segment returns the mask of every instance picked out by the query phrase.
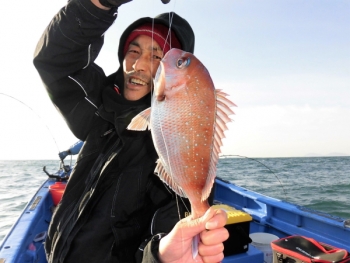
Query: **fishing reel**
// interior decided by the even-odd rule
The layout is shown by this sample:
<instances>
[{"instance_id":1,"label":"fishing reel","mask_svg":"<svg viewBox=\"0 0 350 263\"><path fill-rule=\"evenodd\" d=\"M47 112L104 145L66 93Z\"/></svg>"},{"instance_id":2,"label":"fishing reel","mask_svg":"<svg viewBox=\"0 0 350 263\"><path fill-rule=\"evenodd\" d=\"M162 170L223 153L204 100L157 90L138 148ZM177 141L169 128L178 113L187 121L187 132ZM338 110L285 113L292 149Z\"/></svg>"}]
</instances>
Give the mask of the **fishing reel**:
<instances>
[{"instance_id":1,"label":"fishing reel","mask_svg":"<svg viewBox=\"0 0 350 263\"><path fill-rule=\"evenodd\" d=\"M67 181L69 177L72 170L72 169L71 165L65 165L63 161L61 161L60 164L58 171L52 174L51 174L46 170L46 166L43 167L43 170L48 177L56 179L57 182L62 182Z\"/></svg>"},{"instance_id":2,"label":"fishing reel","mask_svg":"<svg viewBox=\"0 0 350 263\"><path fill-rule=\"evenodd\" d=\"M78 154L83 146L84 142L79 140L79 141L74 144L67 150L59 152L60 164L59 168L57 172L53 174L48 173L46 169L46 166L43 167L43 170L49 178L54 178L58 182L67 181L69 177L72 170L73 164L72 156ZM64 159L68 156L70 156L70 163L71 164L67 165L64 164Z\"/></svg>"}]
</instances>

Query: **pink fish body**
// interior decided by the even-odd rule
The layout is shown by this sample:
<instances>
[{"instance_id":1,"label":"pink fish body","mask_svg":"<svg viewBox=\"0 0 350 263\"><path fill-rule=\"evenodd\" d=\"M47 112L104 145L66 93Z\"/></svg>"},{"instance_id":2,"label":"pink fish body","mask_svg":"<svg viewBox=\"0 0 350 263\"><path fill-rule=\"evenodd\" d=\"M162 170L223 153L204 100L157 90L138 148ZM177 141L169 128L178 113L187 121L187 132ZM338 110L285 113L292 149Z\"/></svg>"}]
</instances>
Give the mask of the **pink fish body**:
<instances>
[{"instance_id":1,"label":"pink fish body","mask_svg":"<svg viewBox=\"0 0 350 263\"><path fill-rule=\"evenodd\" d=\"M233 113L230 107L236 106L226 98L226 94L215 88L209 73L202 63L192 54L178 49L172 49L163 58L156 75L154 92L150 109L145 110L135 117L127 129L144 130L148 127L151 131L155 147L159 157L155 171L157 175L179 195L188 198L191 204L191 212L193 219L202 216L209 207L207 199L211 191L216 174L216 167L219 157L221 141L227 128L226 123L230 121L229 115Z\"/></svg>"}]
</instances>

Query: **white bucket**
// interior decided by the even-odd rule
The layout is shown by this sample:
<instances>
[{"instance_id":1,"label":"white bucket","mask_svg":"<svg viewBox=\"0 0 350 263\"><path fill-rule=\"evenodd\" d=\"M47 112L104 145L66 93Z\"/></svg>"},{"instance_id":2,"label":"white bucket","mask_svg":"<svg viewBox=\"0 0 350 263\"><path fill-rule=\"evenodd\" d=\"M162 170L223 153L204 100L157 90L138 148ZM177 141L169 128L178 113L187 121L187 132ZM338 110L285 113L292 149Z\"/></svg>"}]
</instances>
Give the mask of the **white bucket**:
<instances>
[{"instance_id":1,"label":"white bucket","mask_svg":"<svg viewBox=\"0 0 350 263\"><path fill-rule=\"evenodd\" d=\"M279 239L279 237L275 235L267 233L253 233L249 235L251 236L249 237L253 240L252 241L251 245L260 250L264 253L264 263L272 263L273 261L273 254L271 246L271 242L275 240Z\"/></svg>"}]
</instances>

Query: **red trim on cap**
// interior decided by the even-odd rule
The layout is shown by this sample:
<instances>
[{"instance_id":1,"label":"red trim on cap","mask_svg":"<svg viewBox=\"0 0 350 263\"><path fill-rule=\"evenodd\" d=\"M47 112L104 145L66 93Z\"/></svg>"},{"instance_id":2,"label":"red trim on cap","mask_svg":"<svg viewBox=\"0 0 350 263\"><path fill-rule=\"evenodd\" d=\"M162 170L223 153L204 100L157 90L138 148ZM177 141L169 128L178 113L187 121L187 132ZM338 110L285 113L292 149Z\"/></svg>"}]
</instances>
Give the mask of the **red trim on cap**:
<instances>
[{"instance_id":1,"label":"red trim on cap","mask_svg":"<svg viewBox=\"0 0 350 263\"><path fill-rule=\"evenodd\" d=\"M174 32L170 30L171 33L169 37L169 28L163 25L159 24L155 24L154 23L153 28L151 23L147 23L143 25L142 25L131 32L126 41L124 47L124 57L128 50L130 43L136 38L140 35L145 35L153 38L158 44L163 51L164 55L165 54L172 48L177 48L181 49L181 45L176 36Z\"/></svg>"}]
</instances>

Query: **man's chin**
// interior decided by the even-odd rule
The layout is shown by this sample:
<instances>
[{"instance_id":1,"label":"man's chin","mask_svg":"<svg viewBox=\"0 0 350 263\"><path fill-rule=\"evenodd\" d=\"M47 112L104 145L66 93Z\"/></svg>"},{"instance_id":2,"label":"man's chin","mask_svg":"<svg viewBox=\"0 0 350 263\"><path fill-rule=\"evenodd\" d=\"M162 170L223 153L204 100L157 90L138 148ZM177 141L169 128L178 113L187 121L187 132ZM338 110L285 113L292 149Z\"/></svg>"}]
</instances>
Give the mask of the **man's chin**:
<instances>
[{"instance_id":1,"label":"man's chin","mask_svg":"<svg viewBox=\"0 0 350 263\"><path fill-rule=\"evenodd\" d=\"M124 90L124 95L125 99L132 101L135 101L140 99L146 95L148 93L143 92L139 90L131 90L128 89Z\"/></svg>"}]
</instances>

